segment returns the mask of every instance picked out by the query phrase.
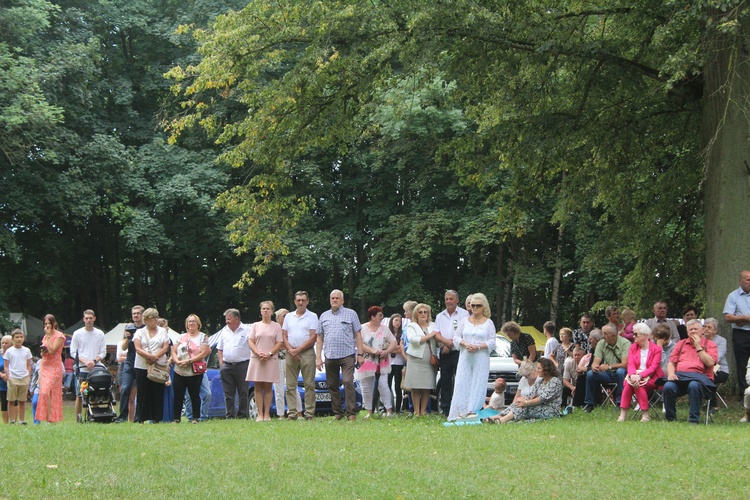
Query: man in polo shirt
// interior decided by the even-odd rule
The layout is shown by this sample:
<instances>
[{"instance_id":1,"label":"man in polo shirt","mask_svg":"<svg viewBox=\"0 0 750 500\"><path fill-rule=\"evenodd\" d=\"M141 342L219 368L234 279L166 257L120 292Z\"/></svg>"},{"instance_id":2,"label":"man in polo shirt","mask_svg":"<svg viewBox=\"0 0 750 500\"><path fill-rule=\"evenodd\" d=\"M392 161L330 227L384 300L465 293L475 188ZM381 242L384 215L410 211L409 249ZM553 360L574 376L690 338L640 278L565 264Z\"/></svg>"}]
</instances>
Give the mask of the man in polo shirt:
<instances>
[{"instance_id":1,"label":"man in polo shirt","mask_svg":"<svg viewBox=\"0 0 750 500\"><path fill-rule=\"evenodd\" d=\"M705 338L703 334L703 327L700 321L693 319L687 323L688 338L678 342L670 356L670 360L667 366L667 381L663 388L663 396L666 421L676 421L676 397L689 394L689 414L688 423L699 423L701 402L712 394L715 389L713 366L718 362L718 350L715 343Z\"/></svg>"},{"instance_id":2,"label":"man in polo shirt","mask_svg":"<svg viewBox=\"0 0 750 500\"><path fill-rule=\"evenodd\" d=\"M619 408L623 384L627 369L628 352L632 344L626 339L618 335L617 328L610 322L602 328L603 340L597 343L594 354L594 360L591 366L591 370L586 373L586 391L584 411L588 413L593 410L595 404L596 390L601 383L616 383L615 398L615 404Z\"/></svg>"},{"instance_id":3,"label":"man in polo shirt","mask_svg":"<svg viewBox=\"0 0 750 500\"><path fill-rule=\"evenodd\" d=\"M316 403L315 384L315 366L316 362L314 346L317 340L318 316L307 308L309 298L306 291L297 291L294 298L296 310L285 316L282 331L282 336L286 351L286 397L288 408L288 419L296 420L302 409L296 407L298 399L297 381L301 371L305 390L305 410L304 415L306 420L312 420L314 416Z\"/></svg>"},{"instance_id":4,"label":"man in polo shirt","mask_svg":"<svg viewBox=\"0 0 750 500\"><path fill-rule=\"evenodd\" d=\"M339 388L339 373L341 372L345 391L346 415L350 421L354 421L356 417L356 397L354 381L355 362L362 362L363 347L361 333L361 325L356 313L350 309L343 307L344 301L343 291L333 290L330 294L331 309L321 314L318 324L316 362L318 369L323 369L323 354L325 354L325 367L327 383L331 397L332 409L335 420L341 420L344 415Z\"/></svg>"},{"instance_id":5,"label":"man in polo shirt","mask_svg":"<svg viewBox=\"0 0 750 500\"><path fill-rule=\"evenodd\" d=\"M229 309L224 312L226 326L221 330L217 347L220 366L220 376L225 398L225 414L227 419L238 418L248 418L248 383L246 379L248 365L251 355L251 351L247 341L250 326L240 323L240 312L236 309ZM235 409L235 398L238 394L238 409Z\"/></svg>"},{"instance_id":6,"label":"man in polo shirt","mask_svg":"<svg viewBox=\"0 0 750 500\"><path fill-rule=\"evenodd\" d=\"M648 327L653 331L658 324L666 324L670 329L670 340L676 343L681 339L675 322L667 319L668 305L663 301L658 301L653 305L654 317L645 321Z\"/></svg>"},{"instance_id":7,"label":"man in polo shirt","mask_svg":"<svg viewBox=\"0 0 750 500\"><path fill-rule=\"evenodd\" d=\"M458 293L453 290L446 290L444 297L446 309L439 313L435 319L436 334L435 339L443 345L440 351L440 411L447 416L450 409L459 354L458 346L453 344L453 338L461 321L469 316L468 310L458 307L459 299Z\"/></svg>"},{"instance_id":8,"label":"man in polo shirt","mask_svg":"<svg viewBox=\"0 0 750 500\"><path fill-rule=\"evenodd\" d=\"M732 339L740 399L741 401L748 386L746 379L746 371L748 360L750 356L750 270L743 270L740 275L740 287L729 294L726 300L723 312L727 322L732 324Z\"/></svg>"},{"instance_id":9,"label":"man in polo shirt","mask_svg":"<svg viewBox=\"0 0 750 500\"><path fill-rule=\"evenodd\" d=\"M71 355L78 363L77 379L76 388L79 382L87 379L90 372L96 364L103 360L106 355L106 343L103 331L93 326L96 318L93 310L87 309L83 314L84 327L75 331L71 340L70 351ZM77 391L75 405L76 419L79 423L81 420L82 404L80 393Z\"/></svg>"}]
</instances>

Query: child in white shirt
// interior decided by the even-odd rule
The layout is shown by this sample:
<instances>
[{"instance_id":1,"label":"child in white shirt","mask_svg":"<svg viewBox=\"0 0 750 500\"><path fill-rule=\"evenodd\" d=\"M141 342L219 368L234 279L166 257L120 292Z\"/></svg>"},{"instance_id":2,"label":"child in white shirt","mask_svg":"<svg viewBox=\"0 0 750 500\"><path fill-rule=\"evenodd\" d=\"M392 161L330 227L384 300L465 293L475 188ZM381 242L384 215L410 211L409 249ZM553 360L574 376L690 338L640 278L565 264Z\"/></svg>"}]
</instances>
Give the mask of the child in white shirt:
<instances>
[{"instance_id":1,"label":"child in white shirt","mask_svg":"<svg viewBox=\"0 0 750 500\"><path fill-rule=\"evenodd\" d=\"M21 329L16 329L12 331L13 346L7 349L3 356L5 363L3 377L7 382L8 387L7 398L9 406L9 415L11 424L15 424L18 417L20 425L26 425L25 416L25 406L28 395L28 391L30 382L31 364L32 355L30 350L22 344L26 337Z\"/></svg>"}]
</instances>

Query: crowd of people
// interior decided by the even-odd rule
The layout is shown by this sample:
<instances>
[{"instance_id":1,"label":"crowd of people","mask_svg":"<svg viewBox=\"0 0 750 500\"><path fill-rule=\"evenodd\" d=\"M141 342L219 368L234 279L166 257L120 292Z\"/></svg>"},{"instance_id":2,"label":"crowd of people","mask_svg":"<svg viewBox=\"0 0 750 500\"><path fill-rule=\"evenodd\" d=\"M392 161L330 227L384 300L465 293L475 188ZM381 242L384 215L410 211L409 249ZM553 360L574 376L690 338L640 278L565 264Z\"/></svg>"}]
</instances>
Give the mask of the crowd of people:
<instances>
[{"instance_id":1,"label":"crowd of people","mask_svg":"<svg viewBox=\"0 0 750 500\"><path fill-rule=\"evenodd\" d=\"M473 421L485 408L494 412L484 420L490 423L553 418L580 406L587 413L607 398L620 409L618 421L625 421L631 406L641 411L641 421L648 421L654 392L662 396L666 421L676 421L676 398L688 394L690 423L698 423L703 400L716 401L718 385L730 379L726 340L719 334L719 322L712 317L700 322L693 306L683 309L683 325L667 318L667 304L661 301L654 303L654 317L638 324L634 311L609 305L604 312L608 322L598 329L589 313L580 318L580 329L556 328L553 322L544 323L545 345L537 351L535 340L513 321L503 324L500 330L510 341L510 354L518 369L519 383L510 405L505 405L506 380L497 379L494 393L487 397L490 355L498 339L488 300L482 292L469 295L462 309L457 291L447 290L444 296L445 309L434 316L429 304L406 301L403 313L384 318L382 307L371 306L363 323L354 311L344 306L344 292L334 289L329 296L330 308L318 316L308 309L308 292L300 291L294 295L295 310L276 309L270 300L260 303L260 322L242 324L237 308L224 311L225 325L217 335L219 374L224 394L226 418L248 418L248 388L253 382L258 422L270 420L274 393L279 418L312 420L315 416L315 370L325 370L334 419L357 420L355 372L361 387L364 418L368 418L382 406L387 416L410 410L416 418L430 412L443 414L448 421ZM192 424L206 419L206 401L210 394L206 372L211 349L199 316L191 314L185 319L185 333L170 341L168 325L155 308L132 307L132 319L117 350L120 409L116 422L180 422L183 410ZM45 318L38 365L32 369L32 355L19 328L1 339L0 394L3 422L25 424L27 395L33 374L36 385L35 422L61 422L63 382L66 371L62 356L65 338L52 314ZM728 295L723 318L733 326L733 342L738 381L745 408L744 422L750 420L749 358L750 354L750 271L740 273L740 287ZM69 352L75 352L77 385L107 356L104 333L95 326L95 312L86 309L83 316L84 326L73 334ZM439 407L430 407L431 392L436 390L439 371ZM81 396L76 392L76 419L81 421ZM305 389L304 407L297 389L299 376Z\"/></svg>"}]
</instances>

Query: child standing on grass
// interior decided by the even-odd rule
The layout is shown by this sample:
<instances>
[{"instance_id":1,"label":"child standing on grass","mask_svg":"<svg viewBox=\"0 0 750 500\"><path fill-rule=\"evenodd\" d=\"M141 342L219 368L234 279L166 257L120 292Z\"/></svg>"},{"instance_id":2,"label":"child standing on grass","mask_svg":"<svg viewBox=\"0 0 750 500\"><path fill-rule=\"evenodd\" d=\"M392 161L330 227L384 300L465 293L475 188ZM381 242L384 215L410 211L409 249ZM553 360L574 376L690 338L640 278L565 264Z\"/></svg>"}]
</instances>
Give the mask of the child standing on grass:
<instances>
[{"instance_id":1,"label":"child standing on grass","mask_svg":"<svg viewBox=\"0 0 750 500\"><path fill-rule=\"evenodd\" d=\"M21 425L26 425L25 418L25 408L30 380L31 364L32 355L29 349L23 346L25 338L23 331L19 329L15 329L12 333L13 346L7 349L3 355L5 364L4 369L4 377L7 381L8 388L7 399L9 404L10 422L12 424L16 423L16 417ZM14 406L17 401L18 406Z\"/></svg>"}]
</instances>

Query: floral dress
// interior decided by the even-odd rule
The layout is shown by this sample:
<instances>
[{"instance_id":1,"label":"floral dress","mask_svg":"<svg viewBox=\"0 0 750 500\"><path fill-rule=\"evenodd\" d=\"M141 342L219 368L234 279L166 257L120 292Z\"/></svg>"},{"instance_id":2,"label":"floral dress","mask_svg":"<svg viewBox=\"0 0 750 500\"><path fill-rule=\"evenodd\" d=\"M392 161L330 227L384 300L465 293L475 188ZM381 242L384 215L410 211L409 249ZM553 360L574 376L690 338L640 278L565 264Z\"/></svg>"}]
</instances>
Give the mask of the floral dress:
<instances>
[{"instance_id":1,"label":"floral dress","mask_svg":"<svg viewBox=\"0 0 750 500\"><path fill-rule=\"evenodd\" d=\"M40 421L58 422L62 421L62 396L63 380L62 349L59 349L56 353L52 354L46 352L42 355L41 366L39 372L39 391L37 407L35 418ZM65 338L63 333L55 330L49 339L45 335L42 340L42 345L48 349L50 348L56 338Z\"/></svg>"},{"instance_id":2,"label":"floral dress","mask_svg":"<svg viewBox=\"0 0 750 500\"><path fill-rule=\"evenodd\" d=\"M514 420L539 419L547 419L556 417L560 415L563 386L560 377L553 377L546 383L542 377L538 377L532 387L531 394L531 398L538 396L541 400L541 404L535 406L523 407L515 407L513 410Z\"/></svg>"},{"instance_id":3,"label":"floral dress","mask_svg":"<svg viewBox=\"0 0 750 500\"><path fill-rule=\"evenodd\" d=\"M562 377L565 360L567 356L572 356L573 354L574 345L572 343L566 350L561 342L555 350L553 354L557 363L557 367L561 378Z\"/></svg>"}]
</instances>

